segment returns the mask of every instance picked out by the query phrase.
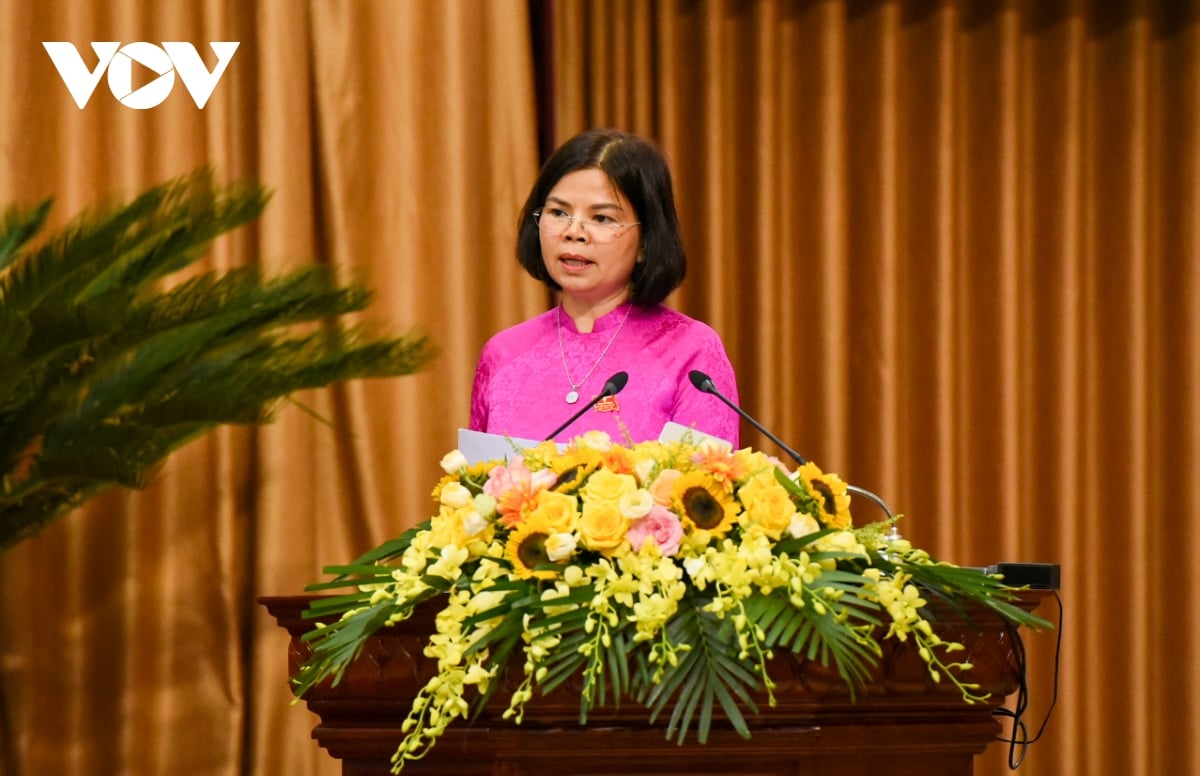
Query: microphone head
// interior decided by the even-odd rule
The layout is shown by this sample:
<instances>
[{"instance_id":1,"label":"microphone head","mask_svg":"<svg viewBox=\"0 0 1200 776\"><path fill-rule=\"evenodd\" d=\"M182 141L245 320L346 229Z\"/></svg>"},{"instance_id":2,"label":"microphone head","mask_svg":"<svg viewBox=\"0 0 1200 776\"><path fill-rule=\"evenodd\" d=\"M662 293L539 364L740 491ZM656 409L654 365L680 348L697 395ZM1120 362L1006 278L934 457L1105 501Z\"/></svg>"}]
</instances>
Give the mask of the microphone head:
<instances>
[{"instance_id":1,"label":"microphone head","mask_svg":"<svg viewBox=\"0 0 1200 776\"><path fill-rule=\"evenodd\" d=\"M698 370L691 370L688 375L691 382L697 389L703 392L710 393L715 390L715 385L710 377L704 373Z\"/></svg>"},{"instance_id":2,"label":"microphone head","mask_svg":"<svg viewBox=\"0 0 1200 776\"><path fill-rule=\"evenodd\" d=\"M602 390L601 394L607 396L615 395L623 389L628 381L628 374L623 370L612 375L606 382Z\"/></svg>"}]
</instances>

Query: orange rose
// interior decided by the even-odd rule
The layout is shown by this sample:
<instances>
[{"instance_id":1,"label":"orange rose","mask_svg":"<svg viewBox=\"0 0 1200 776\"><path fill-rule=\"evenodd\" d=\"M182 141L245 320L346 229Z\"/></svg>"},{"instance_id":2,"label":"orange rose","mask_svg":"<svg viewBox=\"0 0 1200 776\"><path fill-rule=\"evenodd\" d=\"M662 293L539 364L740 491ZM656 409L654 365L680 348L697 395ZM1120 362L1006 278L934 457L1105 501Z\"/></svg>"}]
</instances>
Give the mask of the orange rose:
<instances>
[{"instance_id":1,"label":"orange rose","mask_svg":"<svg viewBox=\"0 0 1200 776\"><path fill-rule=\"evenodd\" d=\"M656 503L669 509L673 503L673 491L676 480L683 475L681 471L674 469L663 469L648 489Z\"/></svg>"}]
</instances>

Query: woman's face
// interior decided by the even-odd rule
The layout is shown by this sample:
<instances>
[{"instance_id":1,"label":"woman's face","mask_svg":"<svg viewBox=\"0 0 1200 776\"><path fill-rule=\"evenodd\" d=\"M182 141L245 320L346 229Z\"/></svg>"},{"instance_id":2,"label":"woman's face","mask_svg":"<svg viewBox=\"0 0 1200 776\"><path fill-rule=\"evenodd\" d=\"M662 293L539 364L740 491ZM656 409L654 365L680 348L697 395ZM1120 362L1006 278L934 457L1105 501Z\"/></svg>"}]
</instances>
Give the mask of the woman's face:
<instances>
[{"instance_id":1,"label":"woman's face","mask_svg":"<svg viewBox=\"0 0 1200 776\"><path fill-rule=\"evenodd\" d=\"M633 207L601 169L589 168L575 171L563 176L549 193L543 205L539 231L542 258L550 276L563 289L564 303L567 307L599 309L601 314L615 308L630 296L632 272L639 259L641 233Z\"/></svg>"}]
</instances>

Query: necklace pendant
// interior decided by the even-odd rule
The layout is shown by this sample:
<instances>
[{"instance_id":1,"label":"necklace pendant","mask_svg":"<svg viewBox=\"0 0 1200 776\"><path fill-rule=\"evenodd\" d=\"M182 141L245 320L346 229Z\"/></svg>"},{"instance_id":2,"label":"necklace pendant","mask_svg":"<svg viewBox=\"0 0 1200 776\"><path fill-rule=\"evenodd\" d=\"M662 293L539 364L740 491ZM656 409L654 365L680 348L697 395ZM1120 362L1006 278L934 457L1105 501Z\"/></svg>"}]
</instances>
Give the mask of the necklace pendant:
<instances>
[{"instance_id":1,"label":"necklace pendant","mask_svg":"<svg viewBox=\"0 0 1200 776\"><path fill-rule=\"evenodd\" d=\"M565 399L566 403L571 404L575 404L579 399L579 395L576 390L572 390L567 393Z\"/></svg>"}]
</instances>

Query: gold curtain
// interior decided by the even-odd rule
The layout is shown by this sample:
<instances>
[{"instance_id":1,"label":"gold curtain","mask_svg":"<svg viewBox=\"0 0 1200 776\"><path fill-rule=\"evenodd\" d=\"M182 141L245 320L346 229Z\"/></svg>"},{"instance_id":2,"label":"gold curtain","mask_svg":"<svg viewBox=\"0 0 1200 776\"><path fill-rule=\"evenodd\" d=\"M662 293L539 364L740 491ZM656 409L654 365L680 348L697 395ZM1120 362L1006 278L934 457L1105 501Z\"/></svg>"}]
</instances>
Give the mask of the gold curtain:
<instances>
[{"instance_id":1,"label":"gold curtain","mask_svg":"<svg viewBox=\"0 0 1200 776\"><path fill-rule=\"evenodd\" d=\"M401 380L350 384L300 397L333 427L286 406L272 427L218 432L176 454L145 493L108 495L0 558L0 774L335 774L336 767L308 736L315 717L287 702L284 637L253 602L256 595L296 593L327 564L344 561L426 515L437 461L466 420L474 357L489 333L545 308L545 293L519 273L511 248L514 217L536 170L538 132L557 141L588 125L618 125L659 139L673 161L691 273L671 303L715 325L737 367L744 406L807 457L882 495L903 515L902 532L939 557L969 566L1014 559L1062 563L1065 618L1059 706L1021 771L1032 774L1200 772L1191 709L1199 704L1200 578L1191 561L1200 549L1200 349L1198 25L1195 2L806 0L543 3L503 2L194 0L183 3L0 0L0 204L56 198L56 218L208 163L226 177L258 177L277 192L263 220L216 245L209 264L333 262L378 291L368 324L429 330L444 352L429 373ZM211 66L208 40L241 41L208 106L198 111L180 87L159 107L141 112L118 105L102 81L85 110L76 108L40 44L51 39L86 48L89 40L193 41ZM1029 635L1033 727L1049 705L1054 635ZM999 744L980 759L979 774L1004 773ZM747 427L745 442L774 449Z\"/></svg>"},{"instance_id":2,"label":"gold curtain","mask_svg":"<svg viewBox=\"0 0 1200 776\"><path fill-rule=\"evenodd\" d=\"M182 449L141 494L112 493L0 557L0 775L56 774L143 775L335 774L338 765L309 738L317 717L291 704L286 679L287 637L253 599L300 592L327 564L347 561L426 516L439 456L455 445L455 428L466 424L475 356L490 333L546 308L545 291L518 271L512 248L513 223L538 165L528 8L524 0L451 2L210 0L182 3L1 0L0 13L0 202L29 204L54 195L56 223L103 198L117 198L209 163L226 179L258 178L275 191L264 218L215 246L209 267L258 262L272 272L312 261L331 262L378 293L363 323L396 334L417 326L433 335L444 354L427 373L399 380L356 383L297 397L328 424L285 404L276 423L259 431L225 430ZM94 68L89 41L191 41L212 68L208 41L239 41L239 47L204 110L198 110L179 83L160 107L139 111L120 105L102 78L86 109L76 107L40 42L71 41Z\"/></svg>"},{"instance_id":3,"label":"gold curtain","mask_svg":"<svg viewBox=\"0 0 1200 776\"><path fill-rule=\"evenodd\" d=\"M1199 549L1200 268L1198 260L1200 43L1195 2L752 2L682 1L550 5L554 134L559 141L585 126L617 124L657 137L673 161L693 274L675 301L722 332L737 370L744 406L800 453L885 497L902 514L903 533L942 558L966 565L1032 560L1061 563L1065 616L1059 702L1043 739L1029 751L1023 770L1032 774L1200 772L1200 746L1194 734L1200 579L1192 561ZM1051 700L1054 636L1028 635L1032 699L1026 720L1034 733ZM978 761L978 774L1006 773L1007 750L997 743ZM769 450L771 443L747 427L745 440Z\"/></svg>"}]
</instances>

